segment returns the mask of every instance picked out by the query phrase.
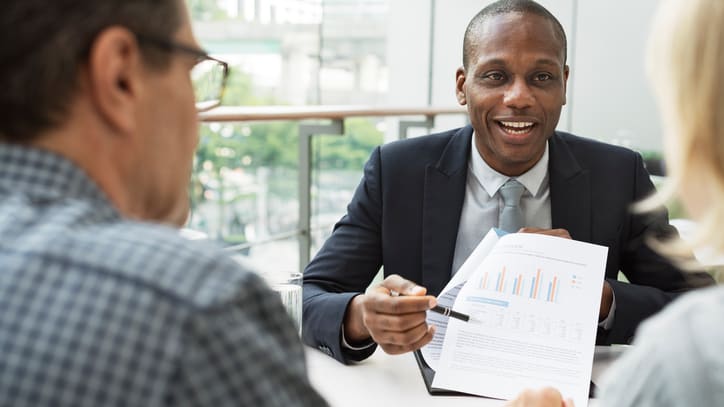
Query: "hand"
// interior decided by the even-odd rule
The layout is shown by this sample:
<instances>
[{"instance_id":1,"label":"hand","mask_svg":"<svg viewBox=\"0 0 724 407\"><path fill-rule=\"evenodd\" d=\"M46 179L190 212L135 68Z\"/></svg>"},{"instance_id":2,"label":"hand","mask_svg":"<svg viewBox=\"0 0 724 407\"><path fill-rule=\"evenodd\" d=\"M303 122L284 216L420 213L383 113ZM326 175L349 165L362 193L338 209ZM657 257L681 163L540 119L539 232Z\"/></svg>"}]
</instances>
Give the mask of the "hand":
<instances>
[{"instance_id":1,"label":"hand","mask_svg":"<svg viewBox=\"0 0 724 407\"><path fill-rule=\"evenodd\" d=\"M563 400L562 396L559 391L551 387L547 387L539 390L535 390L527 389L520 393L516 399L510 401L505 405L508 407L575 407L573 402L571 399Z\"/></svg>"},{"instance_id":2,"label":"hand","mask_svg":"<svg viewBox=\"0 0 724 407\"><path fill-rule=\"evenodd\" d=\"M613 294L612 289L609 283L604 280L603 285L601 301L600 309L599 314L599 322L600 322L607 318L610 312L611 307L613 302Z\"/></svg>"},{"instance_id":3,"label":"hand","mask_svg":"<svg viewBox=\"0 0 724 407\"><path fill-rule=\"evenodd\" d=\"M426 325L426 311L437 304L434 296L425 295L427 289L397 275L391 275L378 285L369 290L366 294L359 295L353 298L347 309L344 322L345 338L349 341L360 342L371 337L377 343L389 354L400 354L419 349L431 341L434 334L434 327ZM393 291L402 295L393 297Z\"/></svg>"},{"instance_id":4,"label":"hand","mask_svg":"<svg viewBox=\"0 0 724 407\"><path fill-rule=\"evenodd\" d=\"M560 229L545 229L529 227L524 227L519 230L518 233L533 233L546 235L559 237L568 239L572 239L569 233L566 229L558 228Z\"/></svg>"}]
</instances>

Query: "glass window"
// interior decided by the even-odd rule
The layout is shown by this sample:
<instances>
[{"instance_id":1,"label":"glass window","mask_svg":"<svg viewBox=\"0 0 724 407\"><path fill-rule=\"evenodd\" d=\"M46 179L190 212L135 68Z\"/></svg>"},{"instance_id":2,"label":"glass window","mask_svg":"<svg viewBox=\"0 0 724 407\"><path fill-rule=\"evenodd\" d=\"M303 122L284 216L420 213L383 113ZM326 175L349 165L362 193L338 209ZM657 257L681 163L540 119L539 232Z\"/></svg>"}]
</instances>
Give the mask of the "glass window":
<instances>
[{"instance_id":1,"label":"glass window","mask_svg":"<svg viewBox=\"0 0 724 407\"><path fill-rule=\"evenodd\" d=\"M195 33L201 44L213 56L228 62L231 70L223 101L224 106L337 105L374 105L383 101L387 91L386 41L388 0L187 0L192 17ZM227 245L252 244L237 250L237 254L258 267L293 269L298 267L298 244L296 232L298 228L298 121L271 121L273 122L209 123L202 125L191 186L192 214L188 225ZM312 177L312 216L313 254L330 233L332 226L342 215L360 179L362 168L372 149L383 141L384 119L352 118L345 120L345 136L315 136L313 140Z\"/></svg>"}]
</instances>

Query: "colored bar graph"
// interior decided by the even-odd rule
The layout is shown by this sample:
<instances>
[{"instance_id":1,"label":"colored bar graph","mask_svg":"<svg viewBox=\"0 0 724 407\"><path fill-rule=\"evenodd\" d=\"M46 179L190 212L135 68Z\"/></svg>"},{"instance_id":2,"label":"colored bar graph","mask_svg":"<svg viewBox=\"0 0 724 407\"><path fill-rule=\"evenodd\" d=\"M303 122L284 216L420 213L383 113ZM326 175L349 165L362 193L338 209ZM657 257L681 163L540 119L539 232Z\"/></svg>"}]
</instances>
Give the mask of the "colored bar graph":
<instances>
[{"instance_id":1,"label":"colored bar graph","mask_svg":"<svg viewBox=\"0 0 724 407\"><path fill-rule=\"evenodd\" d=\"M500 293L508 293L517 296L527 296L533 300L558 303L560 287L561 282L557 275L545 271L539 268L535 269L535 275L531 276L530 271L525 271L512 274L512 279L508 278L508 271L505 266L494 276L488 272L484 272L481 279L480 284L481 289L494 291Z\"/></svg>"},{"instance_id":2,"label":"colored bar graph","mask_svg":"<svg viewBox=\"0 0 724 407\"><path fill-rule=\"evenodd\" d=\"M501 286L499 291L502 292L505 288L505 277L506 271L505 266L502 271L502 273Z\"/></svg>"},{"instance_id":3,"label":"colored bar graph","mask_svg":"<svg viewBox=\"0 0 724 407\"><path fill-rule=\"evenodd\" d=\"M551 300L551 296L552 284L553 283L549 282L547 291L546 300L550 302Z\"/></svg>"},{"instance_id":4,"label":"colored bar graph","mask_svg":"<svg viewBox=\"0 0 724 407\"><path fill-rule=\"evenodd\" d=\"M496 287L496 291L501 292L503 292L505 285L505 278L506 270L504 267L502 271L499 275Z\"/></svg>"}]
</instances>

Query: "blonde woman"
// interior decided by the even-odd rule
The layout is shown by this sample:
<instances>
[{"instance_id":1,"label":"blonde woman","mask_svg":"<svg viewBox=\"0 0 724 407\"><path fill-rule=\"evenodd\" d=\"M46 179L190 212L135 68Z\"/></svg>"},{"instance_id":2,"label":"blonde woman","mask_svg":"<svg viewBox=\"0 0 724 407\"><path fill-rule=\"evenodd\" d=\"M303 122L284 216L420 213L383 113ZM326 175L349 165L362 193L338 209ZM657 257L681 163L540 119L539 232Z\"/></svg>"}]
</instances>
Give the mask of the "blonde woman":
<instances>
[{"instance_id":1,"label":"blonde woman","mask_svg":"<svg viewBox=\"0 0 724 407\"><path fill-rule=\"evenodd\" d=\"M724 224L724 0L664 0L658 10L649 42L648 63L650 81L656 93L665 129L665 151L671 178L669 189L656 198L660 202L675 193L684 203L688 211L697 221L699 228L693 245L724 254L724 233L720 229ZM641 325L635 344L607 374L600 392L600 406L724 406L724 287L695 292L682 297L663 312ZM564 402L556 389L523 392L511 406L571 406L571 402Z\"/></svg>"}]
</instances>

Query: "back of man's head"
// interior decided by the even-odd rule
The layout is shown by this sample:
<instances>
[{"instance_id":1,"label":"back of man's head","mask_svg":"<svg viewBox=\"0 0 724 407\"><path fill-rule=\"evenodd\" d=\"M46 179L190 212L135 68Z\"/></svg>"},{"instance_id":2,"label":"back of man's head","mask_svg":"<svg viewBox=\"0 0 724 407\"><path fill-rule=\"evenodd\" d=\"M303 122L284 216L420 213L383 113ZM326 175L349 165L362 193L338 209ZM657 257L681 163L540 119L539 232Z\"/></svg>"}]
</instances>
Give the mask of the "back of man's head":
<instances>
[{"instance_id":1,"label":"back of man's head","mask_svg":"<svg viewBox=\"0 0 724 407\"><path fill-rule=\"evenodd\" d=\"M553 24L556 34L561 42L563 54L563 63L565 64L567 56L567 41L564 29L558 19L544 7L538 3L532 0L498 0L484 8L473 17L469 23L464 34L463 53L463 67L467 68L474 41L474 35L478 32L485 21L490 18L499 15L511 13L520 13L536 15L547 19Z\"/></svg>"},{"instance_id":2,"label":"back of man's head","mask_svg":"<svg viewBox=\"0 0 724 407\"><path fill-rule=\"evenodd\" d=\"M122 26L134 33L169 39L182 23L181 0L4 0L0 17L0 38L4 39L0 51L0 119L0 142L28 143L33 140L37 135L62 123L79 84L78 74L86 59L90 48L96 36L104 29L111 26ZM161 66L167 63L168 54L149 47L142 49L146 63Z\"/></svg>"}]
</instances>

